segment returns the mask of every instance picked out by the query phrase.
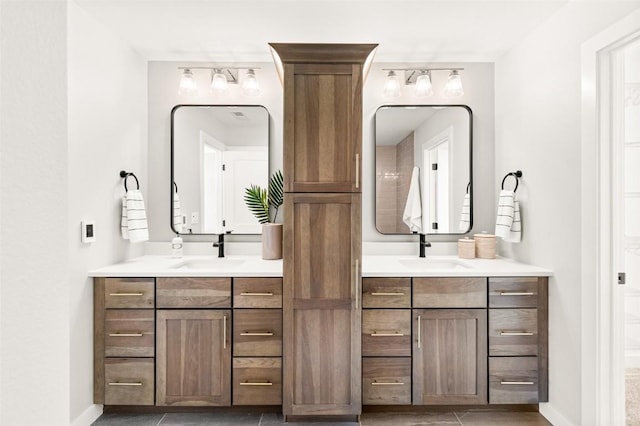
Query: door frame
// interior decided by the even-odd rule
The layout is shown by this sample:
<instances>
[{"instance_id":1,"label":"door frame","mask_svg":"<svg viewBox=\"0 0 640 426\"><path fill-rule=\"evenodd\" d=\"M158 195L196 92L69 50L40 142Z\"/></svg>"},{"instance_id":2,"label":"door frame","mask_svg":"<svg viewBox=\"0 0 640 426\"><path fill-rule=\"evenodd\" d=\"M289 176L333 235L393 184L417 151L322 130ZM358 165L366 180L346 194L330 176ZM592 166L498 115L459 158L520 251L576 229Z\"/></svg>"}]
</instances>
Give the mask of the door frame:
<instances>
[{"instance_id":1,"label":"door frame","mask_svg":"<svg viewBox=\"0 0 640 426\"><path fill-rule=\"evenodd\" d=\"M612 231L617 224L615 213L611 206L617 196L614 190L615 177L610 176L617 163L615 148L612 138L617 130L611 114L614 96L616 92L611 79L616 59L615 51L640 35L640 10L637 10L584 43L581 50L582 121L581 180L582 241L581 264L582 277L581 306L582 325L581 334L582 387L581 404L581 417L584 424L601 424L624 425L624 355L622 333L623 324L620 293L616 287L616 265L613 257L616 242Z\"/></svg>"}]
</instances>

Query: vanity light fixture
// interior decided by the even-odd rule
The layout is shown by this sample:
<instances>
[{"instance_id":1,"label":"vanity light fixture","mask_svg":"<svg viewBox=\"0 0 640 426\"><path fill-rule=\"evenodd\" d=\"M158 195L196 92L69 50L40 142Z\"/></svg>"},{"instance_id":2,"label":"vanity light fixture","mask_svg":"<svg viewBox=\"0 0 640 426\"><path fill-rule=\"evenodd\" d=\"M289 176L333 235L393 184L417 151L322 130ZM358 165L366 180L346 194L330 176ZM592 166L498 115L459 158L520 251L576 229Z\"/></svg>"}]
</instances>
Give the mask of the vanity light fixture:
<instances>
[{"instance_id":1,"label":"vanity light fixture","mask_svg":"<svg viewBox=\"0 0 640 426\"><path fill-rule=\"evenodd\" d=\"M384 96L394 98L400 96L401 92L401 87L399 79L394 70L389 70L385 83L384 88Z\"/></svg>"},{"instance_id":2,"label":"vanity light fixture","mask_svg":"<svg viewBox=\"0 0 640 426\"><path fill-rule=\"evenodd\" d=\"M464 68L434 68L424 67L422 68L405 68L383 69L388 72L383 91L385 97L396 97L400 96L402 86L395 72L404 71L404 85L414 85L414 95L419 98L432 96L434 93L432 82L432 71L450 71L447 83L441 95L446 98L453 98L462 96L464 93L462 85L461 77L459 73Z\"/></svg>"},{"instance_id":3,"label":"vanity light fixture","mask_svg":"<svg viewBox=\"0 0 640 426\"><path fill-rule=\"evenodd\" d=\"M228 67L206 66L194 66L192 67L177 67L182 71L178 94L186 96L195 96L199 93L193 70L207 70L210 74L210 88L212 93L217 96L221 96L228 91L229 85L241 83L242 89L242 93L247 96L258 96L260 93L260 88L254 71L260 67ZM247 70L246 74L239 80L239 70Z\"/></svg>"}]
</instances>

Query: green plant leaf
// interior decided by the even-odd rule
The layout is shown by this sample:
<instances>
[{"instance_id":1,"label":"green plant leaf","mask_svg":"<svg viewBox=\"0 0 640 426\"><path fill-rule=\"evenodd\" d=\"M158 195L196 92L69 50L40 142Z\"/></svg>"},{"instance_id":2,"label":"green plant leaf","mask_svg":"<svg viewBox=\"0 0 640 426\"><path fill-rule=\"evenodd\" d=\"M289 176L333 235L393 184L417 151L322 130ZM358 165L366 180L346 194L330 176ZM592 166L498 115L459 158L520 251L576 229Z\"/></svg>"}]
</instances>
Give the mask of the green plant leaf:
<instances>
[{"instance_id":1,"label":"green plant leaf","mask_svg":"<svg viewBox=\"0 0 640 426\"><path fill-rule=\"evenodd\" d=\"M248 188L245 188L245 194L244 199L249 209L258 220L260 224L269 223L269 209L267 191L256 185L252 185Z\"/></svg>"},{"instance_id":2,"label":"green plant leaf","mask_svg":"<svg viewBox=\"0 0 640 426\"><path fill-rule=\"evenodd\" d=\"M283 203L283 198L284 194L283 189L283 175L281 170L277 170L271 177L269 181L268 198L268 203L271 208L275 210L273 222L275 222L278 210L278 209Z\"/></svg>"}]
</instances>

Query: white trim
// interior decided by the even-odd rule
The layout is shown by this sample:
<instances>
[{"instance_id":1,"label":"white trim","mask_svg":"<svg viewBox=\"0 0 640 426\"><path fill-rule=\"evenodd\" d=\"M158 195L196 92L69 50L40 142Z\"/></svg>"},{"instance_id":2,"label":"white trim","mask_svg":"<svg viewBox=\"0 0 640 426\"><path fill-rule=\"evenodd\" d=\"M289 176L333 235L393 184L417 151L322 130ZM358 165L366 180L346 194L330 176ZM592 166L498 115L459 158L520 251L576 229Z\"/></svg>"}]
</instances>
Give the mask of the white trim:
<instances>
[{"instance_id":1,"label":"white trim","mask_svg":"<svg viewBox=\"0 0 640 426\"><path fill-rule=\"evenodd\" d=\"M615 295L612 280L611 240L609 234L611 227L611 212L609 208L611 199L610 175L611 165L609 138L610 117L609 112L610 87L598 84L607 73L608 55L602 53L612 49L613 45L625 40L640 29L640 10L636 10L583 44L581 53L582 83L582 96L581 209L583 217L581 229L582 253L581 257L582 287L581 297L582 315L581 345L582 377L581 414L582 424L614 425L620 418L614 414L618 405L612 401L612 332L614 325L611 314Z\"/></svg>"},{"instance_id":2,"label":"white trim","mask_svg":"<svg viewBox=\"0 0 640 426\"><path fill-rule=\"evenodd\" d=\"M557 426L575 426L565 417L550 403L539 403L539 413L549 421L552 425Z\"/></svg>"},{"instance_id":3,"label":"white trim","mask_svg":"<svg viewBox=\"0 0 640 426\"><path fill-rule=\"evenodd\" d=\"M103 414L103 405L92 404L71 423L71 426L85 426L90 425Z\"/></svg>"}]
</instances>

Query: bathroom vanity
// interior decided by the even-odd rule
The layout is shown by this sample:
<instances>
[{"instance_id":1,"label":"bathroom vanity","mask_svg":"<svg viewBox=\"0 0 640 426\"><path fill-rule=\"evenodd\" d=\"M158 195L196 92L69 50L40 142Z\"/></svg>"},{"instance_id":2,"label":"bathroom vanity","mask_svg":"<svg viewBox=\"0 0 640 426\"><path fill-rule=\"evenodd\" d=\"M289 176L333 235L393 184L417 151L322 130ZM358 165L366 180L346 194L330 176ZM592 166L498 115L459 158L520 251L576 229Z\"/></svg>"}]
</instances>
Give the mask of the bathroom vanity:
<instances>
[{"instance_id":1,"label":"bathroom vanity","mask_svg":"<svg viewBox=\"0 0 640 426\"><path fill-rule=\"evenodd\" d=\"M287 355L283 350L282 263L250 256L212 257L191 255L179 260L162 256L147 256L90 272L94 279L94 402L108 406L218 406L283 405L282 377ZM547 294L548 270L505 260L464 260L453 257L363 256L362 279L358 284L358 304L362 317L362 405L367 406L534 404L547 400ZM343 348L326 346L310 356L309 364L321 381L327 351L336 352Z\"/></svg>"}]
</instances>

